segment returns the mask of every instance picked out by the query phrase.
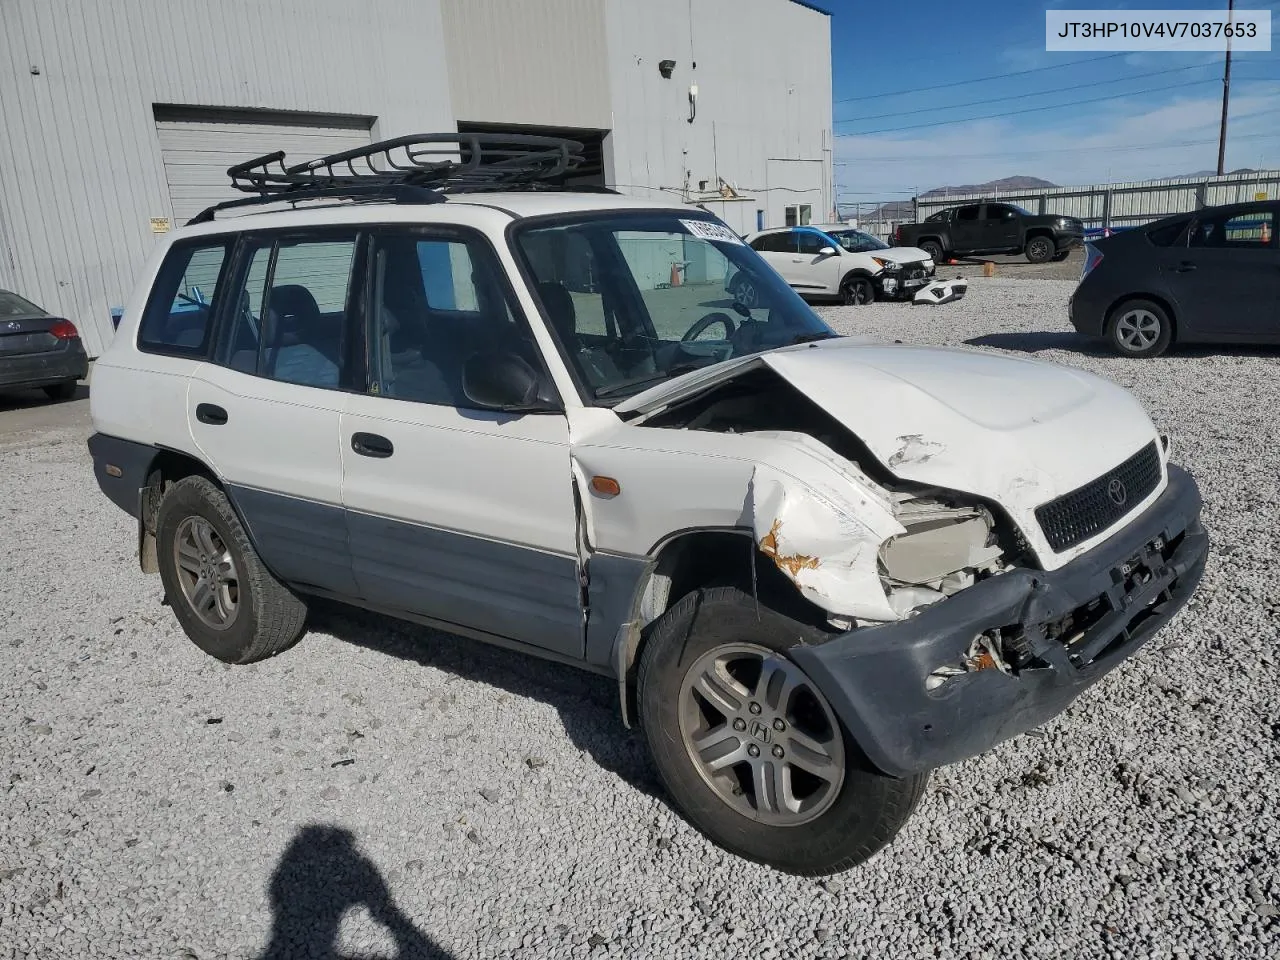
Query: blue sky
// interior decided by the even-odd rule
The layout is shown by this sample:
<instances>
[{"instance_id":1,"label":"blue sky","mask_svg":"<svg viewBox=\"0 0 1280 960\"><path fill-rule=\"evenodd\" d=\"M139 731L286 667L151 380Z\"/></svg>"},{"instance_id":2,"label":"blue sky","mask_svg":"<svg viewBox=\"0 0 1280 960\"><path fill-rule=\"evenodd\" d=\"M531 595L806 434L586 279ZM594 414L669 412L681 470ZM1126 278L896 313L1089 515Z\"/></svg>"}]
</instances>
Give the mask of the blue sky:
<instances>
[{"instance_id":1,"label":"blue sky","mask_svg":"<svg viewBox=\"0 0 1280 960\"><path fill-rule=\"evenodd\" d=\"M1048 53L1045 49L1045 7L1092 9L1225 9L1226 0L989 0L972 4L927 0L888 4L866 0L807 0L831 12L836 172L837 192L842 204L902 198L936 186L980 182L1013 175L1038 176L1063 185L1154 178L1215 168L1221 104L1222 53ZM1280 167L1280 50L1233 54L1227 167ZM1236 0L1239 8L1271 8L1276 42L1280 42L1280 0ZM1015 111L1018 115L972 119Z\"/></svg>"}]
</instances>

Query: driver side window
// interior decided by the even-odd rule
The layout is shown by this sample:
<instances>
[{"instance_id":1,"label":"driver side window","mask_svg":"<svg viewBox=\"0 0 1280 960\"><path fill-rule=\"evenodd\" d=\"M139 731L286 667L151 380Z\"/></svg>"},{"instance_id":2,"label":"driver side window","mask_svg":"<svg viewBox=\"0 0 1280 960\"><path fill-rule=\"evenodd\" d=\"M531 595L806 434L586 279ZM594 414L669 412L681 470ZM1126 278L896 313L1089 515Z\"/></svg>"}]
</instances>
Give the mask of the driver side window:
<instances>
[{"instance_id":1,"label":"driver side window","mask_svg":"<svg viewBox=\"0 0 1280 960\"><path fill-rule=\"evenodd\" d=\"M821 249L831 245L825 238L818 234L810 231L800 232L798 237L799 245L799 253L807 255L817 255Z\"/></svg>"}]
</instances>

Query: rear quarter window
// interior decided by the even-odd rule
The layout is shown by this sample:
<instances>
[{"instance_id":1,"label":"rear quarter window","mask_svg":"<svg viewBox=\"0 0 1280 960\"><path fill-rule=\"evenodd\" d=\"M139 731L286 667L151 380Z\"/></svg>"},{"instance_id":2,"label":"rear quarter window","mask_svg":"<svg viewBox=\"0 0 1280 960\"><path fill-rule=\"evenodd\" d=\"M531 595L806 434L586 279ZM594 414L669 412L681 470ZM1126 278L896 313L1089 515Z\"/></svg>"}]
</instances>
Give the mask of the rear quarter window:
<instances>
[{"instance_id":1,"label":"rear quarter window","mask_svg":"<svg viewBox=\"0 0 1280 960\"><path fill-rule=\"evenodd\" d=\"M213 313L225 274L232 240L221 237L217 242L176 244L164 259L152 288L140 325L137 342L140 349L146 352L178 356L198 357L206 355L209 347Z\"/></svg>"}]
</instances>

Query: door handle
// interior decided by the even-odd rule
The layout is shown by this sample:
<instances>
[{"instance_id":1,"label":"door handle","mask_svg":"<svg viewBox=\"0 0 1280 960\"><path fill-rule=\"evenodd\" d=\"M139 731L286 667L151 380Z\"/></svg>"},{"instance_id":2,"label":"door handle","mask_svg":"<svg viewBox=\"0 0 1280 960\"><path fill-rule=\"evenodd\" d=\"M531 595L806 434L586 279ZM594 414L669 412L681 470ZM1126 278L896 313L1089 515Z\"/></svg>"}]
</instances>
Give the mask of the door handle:
<instances>
[{"instance_id":1,"label":"door handle","mask_svg":"<svg viewBox=\"0 0 1280 960\"><path fill-rule=\"evenodd\" d=\"M208 403L199 403L196 408L196 417L199 422L211 425L225 425L228 421L228 415L226 410L220 406Z\"/></svg>"},{"instance_id":2,"label":"door handle","mask_svg":"<svg viewBox=\"0 0 1280 960\"><path fill-rule=\"evenodd\" d=\"M352 434L351 445L354 452L363 456L382 459L392 457L394 450L394 446L390 440L380 435L363 432L357 432Z\"/></svg>"},{"instance_id":3,"label":"door handle","mask_svg":"<svg viewBox=\"0 0 1280 960\"><path fill-rule=\"evenodd\" d=\"M1184 261L1178 265L1175 272L1183 273L1195 271L1197 269L1197 265L1193 263Z\"/></svg>"}]
</instances>

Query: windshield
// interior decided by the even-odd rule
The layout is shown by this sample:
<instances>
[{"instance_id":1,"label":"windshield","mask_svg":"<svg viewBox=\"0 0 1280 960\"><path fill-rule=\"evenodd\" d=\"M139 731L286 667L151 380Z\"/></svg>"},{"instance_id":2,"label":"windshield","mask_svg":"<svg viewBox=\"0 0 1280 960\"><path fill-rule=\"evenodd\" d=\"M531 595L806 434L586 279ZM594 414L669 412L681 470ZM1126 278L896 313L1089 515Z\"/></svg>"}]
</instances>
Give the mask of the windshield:
<instances>
[{"instance_id":1,"label":"windshield","mask_svg":"<svg viewBox=\"0 0 1280 960\"><path fill-rule=\"evenodd\" d=\"M0 317L4 318L17 317L43 317L47 314L40 308L12 292L0 290Z\"/></svg>"},{"instance_id":2,"label":"windshield","mask_svg":"<svg viewBox=\"0 0 1280 960\"><path fill-rule=\"evenodd\" d=\"M661 212L655 214L598 216L523 228L515 234L514 246L530 274L546 318L591 401L607 406L671 378L730 358L835 335L759 256L719 220Z\"/></svg>"},{"instance_id":3,"label":"windshield","mask_svg":"<svg viewBox=\"0 0 1280 960\"><path fill-rule=\"evenodd\" d=\"M861 253L889 249L889 245L875 237L857 230L850 229L837 231L828 231L828 235L837 241L844 250L855 253Z\"/></svg>"}]
</instances>

